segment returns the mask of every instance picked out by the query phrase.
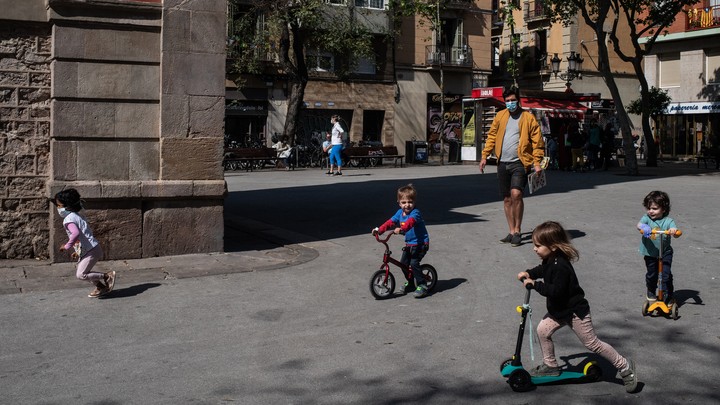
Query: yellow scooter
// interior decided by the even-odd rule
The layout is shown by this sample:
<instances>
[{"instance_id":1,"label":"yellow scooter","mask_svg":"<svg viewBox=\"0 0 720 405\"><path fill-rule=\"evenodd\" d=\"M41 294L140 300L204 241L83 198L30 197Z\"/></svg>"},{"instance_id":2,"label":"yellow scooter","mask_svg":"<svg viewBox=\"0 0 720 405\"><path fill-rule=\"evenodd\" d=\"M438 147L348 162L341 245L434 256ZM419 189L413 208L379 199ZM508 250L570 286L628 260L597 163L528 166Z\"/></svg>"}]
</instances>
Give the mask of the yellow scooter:
<instances>
[{"instance_id":1,"label":"yellow scooter","mask_svg":"<svg viewBox=\"0 0 720 405\"><path fill-rule=\"evenodd\" d=\"M661 313L671 316L673 320L678 320L678 309L677 304L673 298L667 305L664 301L665 290L664 292L662 280L663 268L662 254L663 252L663 235L670 235L668 230L663 231L658 229L653 229L652 232L651 239L655 239L660 234L660 245L658 257L658 269L657 300L652 302L645 300L642 307L642 312L643 316L654 315ZM682 235L681 231L677 230L674 236L678 237Z\"/></svg>"}]
</instances>

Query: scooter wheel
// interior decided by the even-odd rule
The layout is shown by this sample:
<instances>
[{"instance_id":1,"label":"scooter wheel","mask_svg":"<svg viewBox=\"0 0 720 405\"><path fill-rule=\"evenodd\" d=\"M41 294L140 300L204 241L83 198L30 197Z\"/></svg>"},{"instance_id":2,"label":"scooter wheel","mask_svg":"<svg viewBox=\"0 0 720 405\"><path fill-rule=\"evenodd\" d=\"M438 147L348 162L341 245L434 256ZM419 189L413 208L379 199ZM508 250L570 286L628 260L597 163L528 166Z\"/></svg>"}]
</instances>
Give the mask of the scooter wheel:
<instances>
[{"instance_id":1,"label":"scooter wheel","mask_svg":"<svg viewBox=\"0 0 720 405\"><path fill-rule=\"evenodd\" d=\"M602 369L594 362L589 362L585 367L583 371L588 381L594 382L599 381L602 376Z\"/></svg>"},{"instance_id":2,"label":"scooter wheel","mask_svg":"<svg viewBox=\"0 0 720 405\"><path fill-rule=\"evenodd\" d=\"M677 303L673 302L672 304L671 311L671 316L673 320L677 320L678 318L678 312Z\"/></svg>"},{"instance_id":3,"label":"scooter wheel","mask_svg":"<svg viewBox=\"0 0 720 405\"><path fill-rule=\"evenodd\" d=\"M501 373L505 368L511 364L512 364L512 358L509 358L501 363L500 368Z\"/></svg>"},{"instance_id":4,"label":"scooter wheel","mask_svg":"<svg viewBox=\"0 0 720 405\"><path fill-rule=\"evenodd\" d=\"M533 387L530 374L523 369L513 371L507 381L513 391L518 392L526 392L532 389Z\"/></svg>"},{"instance_id":5,"label":"scooter wheel","mask_svg":"<svg viewBox=\"0 0 720 405\"><path fill-rule=\"evenodd\" d=\"M650 305L648 301L646 301L643 303L642 310L642 315L644 316L648 316L649 314L648 310Z\"/></svg>"}]
</instances>

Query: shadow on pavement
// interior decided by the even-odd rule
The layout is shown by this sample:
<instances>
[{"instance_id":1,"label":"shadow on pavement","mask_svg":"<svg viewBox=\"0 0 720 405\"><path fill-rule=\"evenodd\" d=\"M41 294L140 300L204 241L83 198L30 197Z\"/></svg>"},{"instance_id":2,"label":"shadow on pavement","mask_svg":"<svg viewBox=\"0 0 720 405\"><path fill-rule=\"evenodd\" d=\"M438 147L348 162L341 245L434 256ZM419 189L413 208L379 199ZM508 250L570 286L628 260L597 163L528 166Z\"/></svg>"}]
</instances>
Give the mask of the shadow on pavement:
<instances>
[{"instance_id":1,"label":"shadow on pavement","mask_svg":"<svg viewBox=\"0 0 720 405\"><path fill-rule=\"evenodd\" d=\"M105 299L124 298L136 296L144 292L149 289L161 286L161 284L157 283L145 283L120 289L116 289L98 299Z\"/></svg>"}]
</instances>

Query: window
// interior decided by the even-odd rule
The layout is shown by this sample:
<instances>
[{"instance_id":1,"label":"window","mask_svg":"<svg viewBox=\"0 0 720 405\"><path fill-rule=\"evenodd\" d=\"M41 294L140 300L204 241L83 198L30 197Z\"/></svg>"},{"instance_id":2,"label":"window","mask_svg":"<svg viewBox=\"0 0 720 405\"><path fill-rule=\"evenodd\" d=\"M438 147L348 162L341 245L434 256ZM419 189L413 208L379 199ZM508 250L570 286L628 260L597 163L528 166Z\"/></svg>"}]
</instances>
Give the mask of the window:
<instances>
[{"instance_id":1,"label":"window","mask_svg":"<svg viewBox=\"0 0 720 405\"><path fill-rule=\"evenodd\" d=\"M308 70L312 71L323 72L334 72L334 57L331 53L318 50L308 50L307 53L306 58Z\"/></svg>"},{"instance_id":2,"label":"window","mask_svg":"<svg viewBox=\"0 0 720 405\"><path fill-rule=\"evenodd\" d=\"M339 5L346 5L346 0L325 0L325 3Z\"/></svg>"},{"instance_id":3,"label":"window","mask_svg":"<svg viewBox=\"0 0 720 405\"><path fill-rule=\"evenodd\" d=\"M680 87L680 57L679 52L675 54L668 54L659 56L659 68L660 86L661 88L674 87Z\"/></svg>"},{"instance_id":4,"label":"window","mask_svg":"<svg viewBox=\"0 0 720 405\"><path fill-rule=\"evenodd\" d=\"M383 0L355 0L355 3L356 7L360 7L378 9L384 9L385 7L385 1Z\"/></svg>"},{"instance_id":5,"label":"window","mask_svg":"<svg viewBox=\"0 0 720 405\"><path fill-rule=\"evenodd\" d=\"M374 58L366 58L360 57L357 62L357 66L355 69L355 73L362 74L376 74L376 66Z\"/></svg>"},{"instance_id":6,"label":"window","mask_svg":"<svg viewBox=\"0 0 720 405\"><path fill-rule=\"evenodd\" d=\"M720 84L720 50L708 50L705 54L706 59L705 74L706 79L704 84Z\"/></svg>"}]
</instances>

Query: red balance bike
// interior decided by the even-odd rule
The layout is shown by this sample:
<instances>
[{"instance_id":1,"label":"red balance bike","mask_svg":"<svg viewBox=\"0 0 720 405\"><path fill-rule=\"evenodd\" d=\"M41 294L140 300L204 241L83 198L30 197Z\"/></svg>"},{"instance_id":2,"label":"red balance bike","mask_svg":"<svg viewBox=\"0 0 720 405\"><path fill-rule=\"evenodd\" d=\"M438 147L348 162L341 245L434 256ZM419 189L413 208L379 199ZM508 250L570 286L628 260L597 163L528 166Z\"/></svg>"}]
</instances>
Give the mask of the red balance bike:
<instances>
[{"instance_id":1,"label":"red balance bike","mask_svg":"<svg viewBox=\"0 0 720 405\"><path fill-rule=\"evenodd\" d=\"M389 233L387 237L382 238L377 234L375 234L375 239L386 247L383 256L383 262L378 270L373 275L370 281L370 293L377 299L385 299L390 297L395 289L396 283L394 276L390 271L390 263L400 268L403 272L404 277L412 283L414 283L411 269L406 265L391 256L392 252L390 250L387 242L394 233ZM428 264L421 264L420 269L426 282L428 293L432 292L437 283L437 273L434 267Z\"/></svg>"},{"instance_id":2,"label":"red balance bike","mask_svg":"<svg viewBox=\"0 0 720 405\"><path fill-rule=\"evenodd\" d=\"M651 239L654 239L659 236L660 238L660 245L658 257L658 279L656 295L658 300L652 301L645 300L642 307L642 312L643 316L654 315L661 313L671 316L673 320L678 320L678 310L676 300L672 300L666 304L664 301L664 296L666 292L663 288L662 280L663 276L663 260L662 262L663 245L664 235L670 235L668 230L662 231L658 229L652 229ZM682 235L681 231L677 230L673 236L678 237Z\"/></svg>"}]
</instances>

